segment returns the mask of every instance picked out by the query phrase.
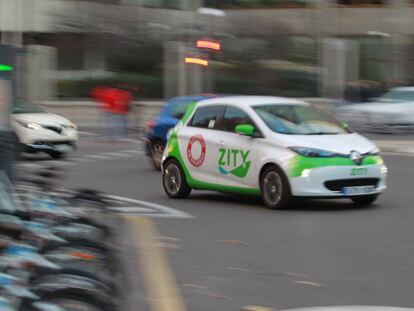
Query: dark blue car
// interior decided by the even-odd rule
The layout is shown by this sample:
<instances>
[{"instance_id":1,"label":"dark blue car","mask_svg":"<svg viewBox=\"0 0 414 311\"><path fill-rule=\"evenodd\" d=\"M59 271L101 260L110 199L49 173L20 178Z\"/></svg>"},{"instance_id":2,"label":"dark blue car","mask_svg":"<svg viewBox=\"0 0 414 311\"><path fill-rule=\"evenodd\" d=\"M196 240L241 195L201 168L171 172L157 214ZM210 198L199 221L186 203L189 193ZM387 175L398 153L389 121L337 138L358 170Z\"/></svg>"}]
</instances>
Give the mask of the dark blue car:
<instances>
[{"instance_id":1,"label":"dark blue car","mask_svg":"<svg viewBox=\"0 0 414 311\"><path fill-rule=\"evenodd\" d=\"M167 132L176 125L183 116L189 104L202 100L217 97L217 95L208 95L201 95L177 97L169 99L160 113L152 120L147 123L146 134L145 132L144 140L146 147L146 153L151 159L151 161L155 169L160 170L161 166L161 161L164 149L167 142Z\"/></svg>"}]
</instances>

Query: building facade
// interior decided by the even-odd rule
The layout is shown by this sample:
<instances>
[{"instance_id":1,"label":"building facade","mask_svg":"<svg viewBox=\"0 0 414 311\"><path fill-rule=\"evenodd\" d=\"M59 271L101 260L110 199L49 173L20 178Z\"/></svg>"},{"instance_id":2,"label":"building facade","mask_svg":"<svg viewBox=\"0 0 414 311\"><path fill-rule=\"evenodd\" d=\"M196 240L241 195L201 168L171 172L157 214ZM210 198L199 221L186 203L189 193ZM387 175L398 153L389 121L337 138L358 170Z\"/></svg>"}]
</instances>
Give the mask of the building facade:
<instances>
[{"instance_id":1,"label":"building facade","mask_svg":"<svg viewBox=\"0 0 414 311\"><path fill-rule=\"evenodd\" d=\"M98 0L92 1L72 0L0 0L0 42L24 46L46 46L54 50L51 64L47 76L58 81L103 77L114 70L128 70L129 65L121 63L130 61L136 65L136 71L160 74L163 63L163 47L165 41L190 41L202 36L222 40L224 49L216 63L234 63L243 62L263 68L253 74L264 78L263 84L279 83L280 87L285 87L281 81L272 81L274 67L291 66L294 70L315 73L320 81L324 77L331 80L332 75L342 81L358 79L373 80L388 83L411 84L413 78L414 56L414 3L410 0L320 0L316 1L298 0ZM210 7L225 11L225 16L199 14L199 7ZM329 92L329 86L318 83L316 90L317 95ZM226 66L221 66L222 75L216 77L233 75ZM240 69L234 74L247 80L249 74ZM130 53L120 54L119 51L134 51ZM341 67L334 65L342 61Z\"/></svg>"}]
</instances>

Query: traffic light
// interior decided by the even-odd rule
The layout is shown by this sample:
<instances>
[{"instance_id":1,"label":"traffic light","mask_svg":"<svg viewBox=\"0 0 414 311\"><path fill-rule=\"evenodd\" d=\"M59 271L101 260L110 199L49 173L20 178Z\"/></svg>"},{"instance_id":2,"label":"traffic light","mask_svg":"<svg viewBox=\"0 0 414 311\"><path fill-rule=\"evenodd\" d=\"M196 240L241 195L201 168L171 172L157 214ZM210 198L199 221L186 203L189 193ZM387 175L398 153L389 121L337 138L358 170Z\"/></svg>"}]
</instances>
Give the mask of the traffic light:
<instances>
[{"instance_id":1,"label":"traffic light","mask_svg":"<svg viewBox=\"0 0 414 311\"><path fill-rule=\"evenodd\" d=\"M12 80L13 76L12 74L14 70L14 64L16 51L14 47L4 45L0 45L0 79Z\"/></svg>"},{"instance_id":2,"label":"traffic light","mask_svg":"<svg viewBox=\"0 0 414 311\"><path fill-rule=\"evenodd\" d=\"M13 71L14 68L12 66L3 64L0 64L0 72Z\"/></svg>"}]
</instances>

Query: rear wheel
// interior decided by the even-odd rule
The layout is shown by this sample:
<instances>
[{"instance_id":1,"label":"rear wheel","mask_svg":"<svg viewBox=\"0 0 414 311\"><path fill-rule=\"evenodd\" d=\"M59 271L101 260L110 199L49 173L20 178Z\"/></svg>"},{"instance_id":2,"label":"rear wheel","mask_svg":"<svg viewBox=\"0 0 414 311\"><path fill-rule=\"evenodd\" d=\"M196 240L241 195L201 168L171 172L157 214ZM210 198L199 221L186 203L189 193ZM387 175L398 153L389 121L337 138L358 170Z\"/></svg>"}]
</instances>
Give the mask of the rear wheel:
<instances>
[{"instance_id":1,"label":"rear wheel","mask_svg":"<svg viewBox=\"0 0 414 311\"><path fill-rule=\"evenodd\" d=\"M292 200L288 183L287 179L283 173L278 167L274 166L270 166L261 174L260 184L262 196L263 201L266 206L271 209L281 209L285 208L289 206Z\"/></svg>"},{"instance_id":2,"label":"rear wheel","mask_svg":"<svg viewBox=\"0 0 414 311\"><path fill-rule=\"evenodd\" d=\"M373 203L377 200L378 196L377 194L373 195L368 195L353 197L350 199L357 205L364 206L369 205Z\"/></svg>"},{"instance_id":3,"label":"rear wheel","mask_svg":"<svg viewBox=\"0 0 414 311\"><path fill-rule=\"evenodd\" d=\"M174 159L170 159L165 163L163 171L163 186L166 193L169 197L174 198L184 198L188 197L192 189L188 185L183 171L178 161Z\"/></svg>"},{"instance_id":4,"label":"rear wheel","mask_svg":"<svg viewBox=\"0 0 414 311\"><path fill-rule=\"evenodd\" d=\"M161 170L161 164L162 158L164 151L164 145L159 141L155 141L151 146L151 153L150 151L151 156L151 160L154 168L159 171Z\"/></svg>"}]
</instances>

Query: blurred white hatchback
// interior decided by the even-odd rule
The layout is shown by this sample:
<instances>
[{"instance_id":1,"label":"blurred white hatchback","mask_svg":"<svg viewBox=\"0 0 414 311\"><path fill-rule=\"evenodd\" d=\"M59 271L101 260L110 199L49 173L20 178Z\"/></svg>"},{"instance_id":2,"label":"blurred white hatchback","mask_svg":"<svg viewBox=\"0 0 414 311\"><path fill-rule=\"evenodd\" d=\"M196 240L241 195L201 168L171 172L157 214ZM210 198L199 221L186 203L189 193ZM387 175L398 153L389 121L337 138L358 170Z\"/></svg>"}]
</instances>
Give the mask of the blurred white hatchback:
<instances>
[{"instance_id":1,"label":"blurred white hatchback","mask_svg":"<svg viewBox=\"0 0 414 311\"><path fill-rule=\"evenodd\" d=\"M61 116L47 112L37 105L28 101L22 100L17 100L12 110L11 125L16 133L19 140L23 147L22 151L30 153L43 152L48 154L54 158L61 158L65 156L69 153L75 150L78 139L77 126L67 119Z\"/></svg>"},{"instance_id":2,"label":"blurred white hatchback","mask_svg":"<svg viewBox=\"0 0 414 311\"><path fill-rule=\"evenodd\" d=\"M407 130L410 129L414 129L414 87L397 87L391 89L381 97L370 103L350 104L342 107L337 110L337 117L341 120L351 124L355 128L362 129L366 127L374 130L376 129L384 131L388 130L393 131L397 129Z\"/></svg>"}]
</instances>

